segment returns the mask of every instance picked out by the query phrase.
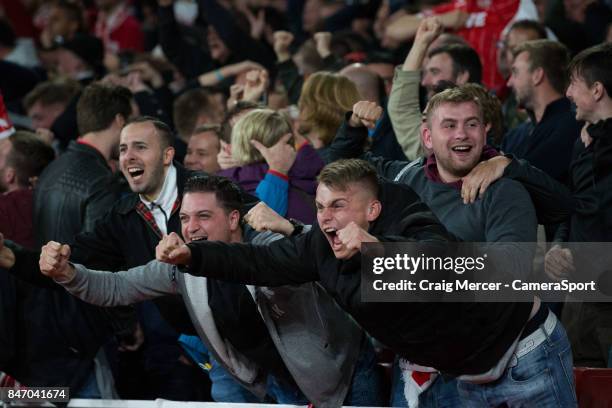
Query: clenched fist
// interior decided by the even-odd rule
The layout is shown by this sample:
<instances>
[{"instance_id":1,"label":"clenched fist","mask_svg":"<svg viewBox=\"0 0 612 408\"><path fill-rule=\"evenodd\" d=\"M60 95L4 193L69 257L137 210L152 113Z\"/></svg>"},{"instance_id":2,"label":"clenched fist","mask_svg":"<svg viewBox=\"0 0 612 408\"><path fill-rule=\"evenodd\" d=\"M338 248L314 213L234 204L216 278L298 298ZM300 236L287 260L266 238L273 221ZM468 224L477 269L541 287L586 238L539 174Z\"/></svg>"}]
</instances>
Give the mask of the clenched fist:
<instances>
[{"instance_id":1,"label":"clenched fist","mask_svg":"<svg viewBox=\"0 0 612 408\"><path fill-rule=\"evenodd\" d=\"M269 207L264 202L260 202L249 211L245 216L245 220L251 227L257 231L265 231L267 230L288 236L292 234L294 229L292 224Z\"/></svg>"},{"instance_id":2,"label":"clenched fist","mask_svg":"<svg viewBox=\"0 0 612 408\"><path fill-rule=\"evenodd\" d=\"M39 265L41 272L48 277L58 280L69 280L75 275L74 267L69 264L68 261L70 257L71 250L69 246L64 244L64 245L54 241L50 241L42 247L40 256Z\"/></svg>"},{"instance_id":3,"label":"clenched fist","mask_svg":"<svg viewBox=\"0 0 612 408\"><path fill-rule=\"evenodd\" d=\"M164 235L162 239L158 244L156 248L156 259L161 262L177 265L189 265L191 261L191 252L188 246L184 242L176 233L173 232L168 235Z\"/></svg>"},{"instance_id":4,"label":"clenched fist","mask_svg":"<svg viewBox=\"0 0 612 408\"><path fill-rule=\"evenodd\" d=\"M563 248L558 245L554 245L545 255L545 272L548 277L555 281L560 281L569 277L571 273L575 271L572 252L567 248Z\"/></svg>"},{"instance_id":5,"label":"clenched fist","mask_svg":"<svg viewBox=\"0 0 612 408\"><path fill-rule=\"evenodd\" d=\"M414 42L421 44L427 47L436 39L437 39L444 29L437 17L431 17L423 19L419 26L416 33Z\"/></svg>"},{"instance_id":6,"label":"clenched fist","mask_svg":"<svg viewBox=\"0 0 612 408\"><path fill-rule=\"evenodd\" d=\"M377 238L373 236L354 222L350 222L347 226L337 231L337 236L344 248L336 253L336 257L340 259L347 259L351 257L361 250L361 244L365 242L379 242Z\"/></svg>"},{"instance_id":7,"label":"clenched fist","mask_svg":"<svg viewBox=\"0 0 612 408\"><path fill-rule=\"evenodd\" d=\"M353 112L349 121L349 125L353 127L365 126L368 128L373 128L376 126L376 122L381 118L383 113L383 109L379 105L374 102L364 101L358 101L353 107Z\"/></svg>"}]
</instances>

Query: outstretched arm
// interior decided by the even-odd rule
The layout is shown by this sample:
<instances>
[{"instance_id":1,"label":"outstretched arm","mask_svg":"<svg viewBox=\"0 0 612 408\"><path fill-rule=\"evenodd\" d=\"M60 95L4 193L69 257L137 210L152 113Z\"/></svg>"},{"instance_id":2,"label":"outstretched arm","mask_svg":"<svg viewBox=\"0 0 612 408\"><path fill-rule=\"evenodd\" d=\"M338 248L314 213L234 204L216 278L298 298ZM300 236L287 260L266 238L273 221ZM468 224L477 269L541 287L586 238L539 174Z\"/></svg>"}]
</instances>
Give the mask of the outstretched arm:
<instances>
[{"instance_id":1,"label":"outstretched arm","mask_svg":"<svg viewBox=\"0 0 612 408\"><path fill-rule=\"evenodd\" d=\"M293 239L281 239L267 246L261 246L239 243L231 244L215 241L208 241L186 244L173 232L162 240L156 250L156 258L163 262L186 266L182 271L197 276L203 276L232 282L262 286L279 286L289 284L298 284L320 280L313 255L310 248L313 235L313 231Z\"/></svg>"},{"instance_id":2,"label":"outstretched arm","mask_svg":"<svg viewBox=\"0 0 612 408\"><path fill-rule=\"evenodd\" d=\"M142 266L115 273L104 271L91 270L80 264L73 265L68 262L70 255L70 247L52 241L43 246L40 258L40 269L43 274L53 279L73 295L88 303L103 306L109 306L126 305L170 294L176 294L176 287L173 277L173 270L171 266L154 261Z\"/></svg>"}]
</instances>

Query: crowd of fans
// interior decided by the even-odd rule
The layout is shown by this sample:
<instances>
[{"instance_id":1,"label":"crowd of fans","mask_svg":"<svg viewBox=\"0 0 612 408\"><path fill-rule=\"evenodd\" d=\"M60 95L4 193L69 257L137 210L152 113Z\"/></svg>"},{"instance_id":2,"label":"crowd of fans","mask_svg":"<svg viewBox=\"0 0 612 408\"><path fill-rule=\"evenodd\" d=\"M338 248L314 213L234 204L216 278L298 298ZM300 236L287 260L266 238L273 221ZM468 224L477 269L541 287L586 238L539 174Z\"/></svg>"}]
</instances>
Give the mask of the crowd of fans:
<instances>
[{"instance_id":1,"label":"crowd of fans","mask_svg":"<svg viewBox=\"0 0 612 408\"><path fill-rule=\"evenodd\" d=\"M555 283L575 272L574 255L564 242L609 242L612 238L612 1L601 0L0 0L0 386L70 387L71 397L305 404L318 407L359 406L449 407L524 406L577 406L572 366L612 367L612 306L608 303L528 301L484 304L362 302L360 289L360 244L379 241L517 243L542 243L543 253L522 245L513 267L518 278L536 275Z\"/></svg>"}]
</instances>

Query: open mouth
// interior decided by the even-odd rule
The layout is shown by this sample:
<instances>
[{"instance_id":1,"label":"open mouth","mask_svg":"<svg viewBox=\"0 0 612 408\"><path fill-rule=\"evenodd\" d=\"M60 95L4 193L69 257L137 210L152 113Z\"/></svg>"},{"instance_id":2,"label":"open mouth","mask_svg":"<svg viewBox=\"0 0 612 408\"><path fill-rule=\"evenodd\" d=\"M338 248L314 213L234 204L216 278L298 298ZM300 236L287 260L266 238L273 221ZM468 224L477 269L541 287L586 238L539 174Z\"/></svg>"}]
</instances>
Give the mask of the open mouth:
<instances>
[{"instance_id":1,"label":"open mouth","mask_svg":"<svg viewBox=\"0 0 612 408\"><path fill-rule=\"evenodd\" d=\"M473 148L472 146L468 145L458 145L453 147L450 149L454 152L453 153L461 157L461 156L465 156L469 155L469 154Z\"/></svg>"},{"instance_id":2,"label":"open mouth","mask_svg":"<svg viewBox=\"0 0 612 408\"><path fill-rule=\"evenodd\" d=\"M142 178L142 177L144 173L144 169L143 169L139 167L128 167L128 173L132 179L136 181Z\"/></svg>"},{"instance_id":3,"label":"open mouth","mask_svg":"<svg viewBox=\"0 0 612 408\"><path fill-rule=\"evenodd\" d=\"M343 245L337 235L337 229L332 227L330 227L323 230L332 248L332 250L336 251L340 249Z\"/></svg>"},{"instance_id":4,"label":"open mouth","mask_svg":"<svg viewBox=\"0 0 612 408\"><path fill-rule=\"evenodd\" d=\"M195 237L191 237L191 242L206 241L208 240L208 237L206 236L197 236Z\"/></svg>"}]
</instances>

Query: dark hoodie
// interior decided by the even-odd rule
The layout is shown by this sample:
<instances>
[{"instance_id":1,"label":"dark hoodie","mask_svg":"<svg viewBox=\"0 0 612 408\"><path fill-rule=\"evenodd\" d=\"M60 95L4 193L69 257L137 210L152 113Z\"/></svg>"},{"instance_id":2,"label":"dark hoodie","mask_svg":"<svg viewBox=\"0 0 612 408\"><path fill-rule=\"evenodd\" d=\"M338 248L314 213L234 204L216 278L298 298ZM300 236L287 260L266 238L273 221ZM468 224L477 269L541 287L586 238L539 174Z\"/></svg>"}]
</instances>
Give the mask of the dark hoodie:
<instances>
[{"instance_id":1,"label":"dark hoodie","mask_svg":"<svg viewBox=\"0 0 612 408\"><path fill-rule=\"evenodd\" d=\"M323 232L316 224L311 231L294 239L282 239L264 248L245 244L225 244L210 242L189 244L192 252L192 263L186 271L192 274L254 285L273 286L318 281L337 302L373 337L410 361L425 366L434 367L442 372L455 375L484 373L495 365L517 337L528 319L532 304L528 303L482 305L475 303L454 304L417 302L409 303L361 302L361 253L347 260L336 259ZM381 241L423 241L443 243L452 239L426 205L419 201L418 197L408 186L387 182L381 182L380 200L382 204L382 211L378 219L370 225L369 232Z\"/></svg>"}]
</instances>

